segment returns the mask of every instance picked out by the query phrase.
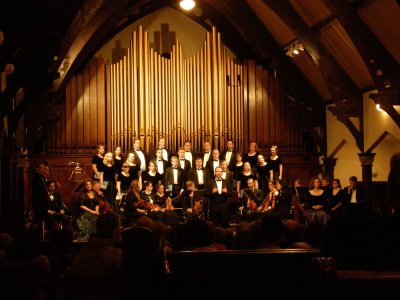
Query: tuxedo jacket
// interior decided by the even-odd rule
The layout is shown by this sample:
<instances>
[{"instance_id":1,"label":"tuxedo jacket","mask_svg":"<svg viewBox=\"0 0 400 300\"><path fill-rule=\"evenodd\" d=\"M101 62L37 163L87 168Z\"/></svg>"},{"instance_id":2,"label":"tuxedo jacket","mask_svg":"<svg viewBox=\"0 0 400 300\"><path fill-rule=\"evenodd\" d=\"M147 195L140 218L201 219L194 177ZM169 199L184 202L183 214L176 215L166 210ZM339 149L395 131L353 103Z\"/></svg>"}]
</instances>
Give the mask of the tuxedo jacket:
<instances>
[{"instance_id":1,"label":"tuxedo jacket","mask_svg":"<svg viewBox=\"0 0 400 300\"><path fill-rule=\"evenodd\" d=\"M229 169L226 173L225 179L228 191L228 193L232 193L232 192L234 188L234 176L233 172L230 172Z\"/></svg>"},{"instance_id":2,"label":"tuxedo jacket","mask_svg":"<svg viewBox=\"0 0 400 300\"><path fill-rule=\"evenodd\" d=\"M174 184L173 167L171 166L170 168L169 166L165 172L164 177L166 187L168 187L168 185L172 185ZM183 189L185 185L184 172L180 167L177 168L178 172L178 185L180 189Z\"/></svg>"},{"instance_id":3,"label":"tuxedo jacket","mask_svg":"<svg viewBox=\"0 0 400 300\"><path fill-rule=\"evenodd\" d=\"M210 173L210 177L213 178L215 177L214 171L213 160L211 157L210 160L207 162L206 167L209 171ZM221 159L219 159L218 165L220 165L221 161Z\"/></svg>"},{"instance_id":4,"label":"tuxedo jacket","mask_svg":"<svg viewBox=\"0 0 400 300\"><path fill-rule=\"evenodd\" d=\"M195 166L195 160L196 156L197 156L195 152L191 151L190 152L192 156L191 162L190 160L188 160L190 164L190 168L189 169Z\"/></svg>"},{"instance_id":5,"label":"tuxedo jacket","mask_svg":"<svg viewBox=\"0 0 400 300\"><path fill-rule=\"evenodd\" d=\"M234 172L236 167L236 151L234 150L232 150L232 153L230 161L228 165L229 170L232 172ZM221 156L223 160L226 160L226 156L227 150L226 150L222 152Z\"/></svg>"},{"instance_id":6,"label":"tuxedo jacket","mask_svg":"<svg viewBox=\"0 0 400 300\"><path fill-rule=\"evenodd\" d=\"M152 160L156 160L157 158L156 153L159 148L153 148L150 153L149 155L149 159ZM169 162L171 157L171 154L169 150L165 148L164 149L166 150L168 159L167 158L167 162Z\"/></svg>"},{"instance_id":7,"label":"tuxedo jacket","mask_svg":"<svg viewBox=\"0 0 400 300\"><path fill-rule=\"evenodd\" d=\"M189 180L194 182L196 187L199 185L197 170L197 167L196 167L189 169L188 180ZM209 170L206 168L201 168L203 172L203 178L204 186L211 177L210 176Z\"/></svg>"},{"instance_id":8,"label":"tuxedo jacket","mask_svg":"<svg viewBox=\"0 0 400 300\"><path fill-rule=\"evenodd\" d=\"M217 187L216 179L212 178L207 181L205 187L205 195L209 197L212 202L212 200L223 199L228 199L228 193L226 193L222 192L222 194L214 193L212 192L214 188L218 188ZM228 189L226 182L223 178L222 180L222 188L226 188Z\"/></svg>"},{"instance_id":9,"label":"tuxedo jacket","mask_svg":"<svg viewBox=\"0 0 400 300\"><path fill-rule=\"evenodd\" d=\"M357 184L356 189L356 198L357 204L360 204L365 202L366 200L366 194L364 188L361 184ZM344 188L346 199L345 197L346 203L350 203L351 199L351 192L349 195L348 190L349 186L348 186Z\"/></svg>"},{"instance_id":10,"label":"tuxedo jacket","mask_svg":"<svg viewBox=\"0 0 400 300\"><path fill-rule=\"evenodd\" d=\"M205 151L204 154L203 152L201 156L203 161L203 166L207 166L206 165L209 160L212 160L212 150L211 152L210 150L208 159L205 158Z\"/></svg>"},{"instance_id":11,"label":"tuxedo jacket","mask_svg":"<svg viewBox=\"0 0 400 300\"><path fill-rule=\"evenodd\" d=\"M183 171L184 181L186 181L187 180L190 169L191 169L190 162L189 160L185 159ZM178 163L179 167L181 167L181 159L178 157L179 162Z\"/></svg>"},{"instance_id":12,"label":"tuxedo jacket","mask_svg":"<svg viewBox=\"0 0 400 300\"><path fill-rule=\"evenodd\" d=\"M137 164L138 164L140 168L141 164L141 161L139 156L136 150L134 148L129 151L132 152L134 154L136 163ZM146 153L142 150L141 150L144 155L146 166L146 170L147 168L148 160L146 156Z\"/></svg>"},{"instance_id":13,"label":"tuxedo jacket","mask_svg":"<svg viewBox=\"0 0 400 300\"><path fill-rule=\"evenodd\" d=\"M167 162L169 161L163 160L162 159L164 173L160 175L162 175L164 178L167 168L171 165ZM157 166L157 158L150 161L154 162Z\"/></svg>"}]
</instances>

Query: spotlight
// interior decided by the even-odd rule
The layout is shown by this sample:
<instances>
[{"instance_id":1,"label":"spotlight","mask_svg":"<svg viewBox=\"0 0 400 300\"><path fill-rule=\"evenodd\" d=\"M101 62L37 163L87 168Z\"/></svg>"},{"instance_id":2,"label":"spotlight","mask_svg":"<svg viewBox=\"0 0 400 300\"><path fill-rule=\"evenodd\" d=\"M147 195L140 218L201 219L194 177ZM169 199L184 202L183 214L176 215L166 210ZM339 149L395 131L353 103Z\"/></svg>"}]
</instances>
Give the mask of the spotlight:
<instances>
[{"instance_id":1,"label":"spotlight","mask_svg":"<svg viewBox=\"0 0 400 300\"><path fill-rule=\"evenodd\" d=\"M295 56L300 54L300 51L304 51L304 45L299 41L295 41L287 47L285 48L286 52L286 55L290 57L295 57Z\"/></svg>"},{"instance_id":2,"label":"spotlight","mask_svg":"<svg viewBox=\"0 0 400 300\"><path fill-rule=\"evenodd\" d=\"M180 4L181 8L188 11L193 9L195 6L195 1L193 0L183 0L179 2L181 3Z\"/></svg>"}]
</instances>

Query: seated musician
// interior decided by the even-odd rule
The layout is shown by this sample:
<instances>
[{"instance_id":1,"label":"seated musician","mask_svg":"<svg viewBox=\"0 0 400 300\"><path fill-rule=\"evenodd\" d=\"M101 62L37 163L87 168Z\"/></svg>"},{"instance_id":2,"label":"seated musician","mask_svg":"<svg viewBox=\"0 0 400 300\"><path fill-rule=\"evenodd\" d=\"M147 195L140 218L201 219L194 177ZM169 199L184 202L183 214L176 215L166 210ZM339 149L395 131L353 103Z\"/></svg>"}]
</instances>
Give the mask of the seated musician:
<instances>
[{"instance_id":1,"label":"seated musician","mask_svg":"<svg viewBox=\"0 0 400 300\"><path fill-rule=\"evenodd\" d=\"M162 221L163 219L163 213L161 207L157 204L156 203L155 198L153 192L153 183L150 181L145 181L144 184L145 189L143 190L141 194L141 198L143 202L140 203L138 207L143 208L147 210L147 214L152 220L157 221Z\"/></svg>"},{"instance_id":2,"label":"seated musician","mask_svg":"<svg viewBox=\"0 0 400 300\"><path fill-rule=\"evenodd\" d=\"M80 195L80 202L81 214L79 224L80 228L80 232L78 240L88 240L91 235L96 232L96 224L97 216L100 214L97 196L92 188L92 181L88 179L85 183L84 189Z\"/></svg>"},{"instance_id":3,"label":"seated musician","mask_svg":"<svg viewBox=\"0 0 400 300\"><path fill-rule=\"evenodd\" d=\"M131 183L127 192L126 201L125 211L124 212L127 223L135 221L140 217L146 215L147 213L146 209L138 207L140 202L142 201L141 198L140 193L139 180L138 179L134 179Z\"/></svg>"},{"instance_id":4,"label":"seated musician","mask_svg":"<svg viewBox=\"0 0 400 300\"><path fill-rule=\"evenodd\" d=\"M164 184L160 181L157 185L156 193L154 193L154 204L159 206L164 214L163 221L164 222L169 225L178 225L179 223L179 218L177 214L174 210L175 210L174 206L172 205L171 192L167 192L166 193Z\"/></svg>"},{"instance_id":5,"label":"seated musician","mask_svg":"<svg viewBox=\"0 0 400 300\"><path fill-rule=\"evenodd\" d=\"M259 189L255 187L254 179L252 178L248 178L247 183L247 189L243 189L242 192L242 198L241 205L239 208L240 213L247 221L251 221L258 218L255 216L258 215L259 210L258 212L257 208L261 205L262 199L261 200L262 195L262 191Z\"/></svg>"},{"instance_id":6,"label":"seated musician","mask_svg":"<svg viewBox=\"0 0 400 300\"><path fill-rule=\"evenodd\" d=\"M104 191L105 190L101 189L100 182L93 182L92 189L93 191L96 195L99 207L99 210L100 214L111 213L113 212L113 208L111 206L109 202L104 199Z\"/></svg>"},{"instance_id":7,"label":"seated musician","mask_svg":"<svg viewBox=\"0 0 400 300\"><path fill-rule=\"evenodd\" d=\"M47 181L46 185L48 193L47 204L46 210L47 218L46 217L48 229L50 231L57 228L61 228L69 225L69 221L68 210L64 203L62 201L60 193L56 191L56 181Z\"/></svg>"},{"instance_id":8,"label":"seated musician","mask_svg":"<svg viewBox=\"0 0 400 300\"><path fill-rule=\"evenodd\" d=\"M198 199L195 199L195 183L192 181L187 181L186 184L186 190L185 190L177 197L172 200L172 203L175 208L179 207L182 208L182 216L186 219L191 219L194 217L200 217L202 210L200 202Z\"/></svg>"}]
</instances>

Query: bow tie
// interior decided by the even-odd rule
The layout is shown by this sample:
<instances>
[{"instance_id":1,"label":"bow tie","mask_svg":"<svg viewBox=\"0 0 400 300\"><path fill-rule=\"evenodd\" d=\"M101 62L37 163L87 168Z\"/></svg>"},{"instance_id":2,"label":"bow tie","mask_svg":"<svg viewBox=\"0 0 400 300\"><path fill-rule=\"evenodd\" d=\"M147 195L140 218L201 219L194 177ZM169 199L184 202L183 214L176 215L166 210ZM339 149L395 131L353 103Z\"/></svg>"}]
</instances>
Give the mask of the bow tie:
<instances>
[{"instance_id":1,"label":"bow tie","mask_svg":"<svg viewBox=\"0 0 400 300\"><path fill-rule=\"evenodd\" d=\"M185 159L180 159L180 161L185 161Z\"/></svg>"},{"instance_id":2,"label":"bow tie","mask_svg":"<svg viewBox=\"0 0 400 300\"><path fill-rule=\"evenodd\" d=\"M205 153L210 153L210 151L205 151Z\"/></svg>"},{"instance_id":3,"label":"bow tie","mask_svg":"<svg viewBox=\"0 0 400 300\"><path fill-rule=\"evenodd\" d=\"M164 161L162 159L158 159L157 161Z\"/></svg>"},{"instance_id":4,"label":"bow tie","mask_svg":"<svg viewBox=\"0 0 400 300\"><path fill-rule=\"evenodd\" d=\"M184 151L187 152L191 152L189 151Z\"/></svg>"},{"instance_id":5,"label":"bow tie","mask_svg":"<svg viewBox=\"0 0 400 300\"><path fill-rule=\"evenodd\" d=\"M220 161L218 159L214 159L213 161Z\"/></svg>"},{"instance_id":6,"label":"bow tie","mask_svg":"<svg viewBox=\"0 0 400 300\"><path fill-rule=\"evenodd\" d=\"M227 152L232 152L232 150L227 150Z\"/></svg>"},{"instance_id":7,"label":"bow tie","mask_svg":"<svg viewBox=\"0 0 400 300\"><path fill-rule=\"evenodd\" d=\"M197 168L198 171L203 170L201 168Z\"/></svg>"},{"instance_id":8,"label":"bow tie","mask_svg":"<svg viewBox=\"0 0 400 300\"><path fill-rule=\"evenodd\" d=\"M222 179L216 179L216 181L222 181Z\"/></svg>"}]
</instances>

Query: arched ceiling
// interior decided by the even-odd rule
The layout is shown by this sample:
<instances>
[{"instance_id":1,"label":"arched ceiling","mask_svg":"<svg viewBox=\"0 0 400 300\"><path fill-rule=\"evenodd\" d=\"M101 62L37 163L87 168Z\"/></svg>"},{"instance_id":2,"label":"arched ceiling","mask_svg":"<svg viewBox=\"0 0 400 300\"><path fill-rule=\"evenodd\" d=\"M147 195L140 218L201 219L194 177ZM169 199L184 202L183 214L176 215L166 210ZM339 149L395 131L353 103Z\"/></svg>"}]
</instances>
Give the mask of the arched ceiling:
<instances>
[{"instance_id":1,"label":"arched ceiling","mask_svg":"<svg viewBox=\"0 0 400 300\"><path fill-rule=\"evenodd\" d=\"M340 120L362 116L362 94L367 91L378 90L374 97L400 127L399 113L392 106L400 104L400 25L400 6L397 0L244 0L217 1L213 0L197 0L197 9L186 14L208 30L214 25L221 32L224 43L240 58L254 58L267 68L276 71L279 77L285 82L292 97L309 106L315 107L318 112L327 105L334 104L331 110ZM2 1L0 8L0 28L6 38L0 48L0 69L4 69L7 64L14 64L14 72L7 76L7 88L3 82L0 97L1 106L1 120L7 115L11 132L17 128L18 121L23 115L42 126L52 122L48 117L37 118L37 112L49 116L48 109L62 97L64 85L68 78L84 65L102 45L123 28L148 14L166 6L179 10L178 1L164 0L88 0L84 1L72 0L29 0ZM299 40L304 45L305 51L294 57L287 56L285 48ZM16 104L13 96L22 88L24 94Z\"/></svg>"}]
</instances>

